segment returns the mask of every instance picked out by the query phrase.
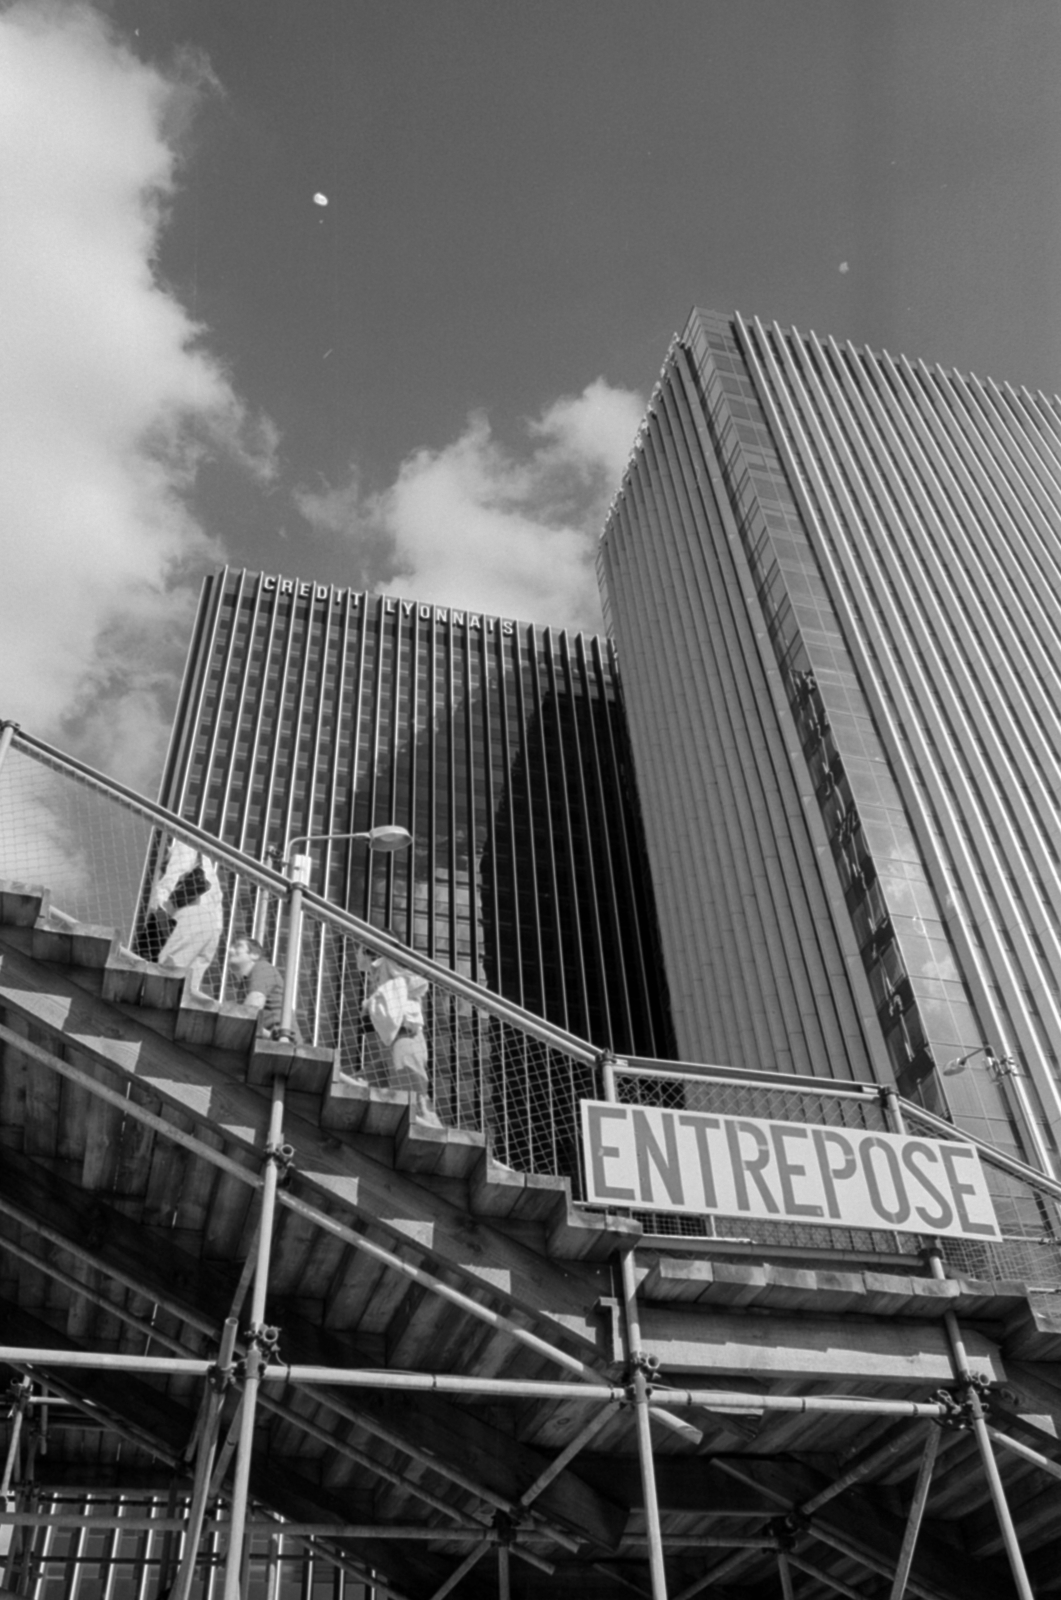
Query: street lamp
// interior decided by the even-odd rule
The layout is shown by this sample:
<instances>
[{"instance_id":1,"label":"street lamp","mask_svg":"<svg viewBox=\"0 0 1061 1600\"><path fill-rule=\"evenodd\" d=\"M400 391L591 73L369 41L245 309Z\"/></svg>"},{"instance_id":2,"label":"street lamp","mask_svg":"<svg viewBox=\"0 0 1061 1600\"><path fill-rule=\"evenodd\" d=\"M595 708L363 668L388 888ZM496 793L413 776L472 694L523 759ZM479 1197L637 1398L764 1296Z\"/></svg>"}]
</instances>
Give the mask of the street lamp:
<instances>
[{"instance_id":1,"label":"street lamp","mask_svg":"<svg viewBox=\"0 0 1061 1600\"><path fill-rule=\"evenodd\" d=\"M309 853L296 853L295 846L340 840L366 842L370 851L389 853L408 848L414 842L408 829L396 824L384 824L363 832L298 835L288 843L289 856L283 865L290 888L287 954L280 1025L277 1031L280 1038L288 1042L295 1040L294 1015L301 941L303 888L309 883L311 860Z\"/></svg>"},{"instance_id":2,"label":"street lamp","mask_svg":"<svg viewBox=\"0 0 1061 1600\"><path fill-rule=\"evenodd\" d=\"M974 1048L961 1057L950 1061L943 1067L943 1074L947 1076L957 1075L964 1071L968 1063L977 1055L983 1053L985 1057L984 1066L996 1083L1006 1078L1018 1078L1023 1076L1012 1055L997 1056L991 1046L980 1045Z\"/></svg>"},{"instance_id":3,"label":"street lamp","mask_svg":"<svg viewBox=\"0 0 1061 1600\"><path fill-rule=\"evenodd\" d=\"M991 1046L980 1045L945 1064L942 1070L944 1076L954 1076L963 1072L974 1057L982 1053L985 1058L984 1065L973 1070L987 1070L993 1082L1000 1084L1000 1091L1010 1110L1015 1112L1023 1137L1024 1149L1043 1172L1050 1176L1054 1175L1054 1163L1037 1121L1025 1084L1025 1073L1019 1068L1012 1054L997 1055Z\"/></svg>"}]
</instances>

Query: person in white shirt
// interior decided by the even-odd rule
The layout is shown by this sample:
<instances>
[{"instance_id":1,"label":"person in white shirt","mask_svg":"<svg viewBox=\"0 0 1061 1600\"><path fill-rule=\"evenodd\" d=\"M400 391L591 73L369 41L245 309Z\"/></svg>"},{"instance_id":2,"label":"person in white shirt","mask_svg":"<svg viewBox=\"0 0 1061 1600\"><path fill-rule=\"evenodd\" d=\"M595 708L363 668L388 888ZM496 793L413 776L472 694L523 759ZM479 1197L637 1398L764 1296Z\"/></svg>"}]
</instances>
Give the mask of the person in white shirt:
<instances>
[{"instance_id":1,"label":"person in white shirt","mask_svg":"<svg viewBox=\"0 0 1061 1600\"><path fill-rule=\"evenodd\" d=\"M159 964L190 970L192 992L200 995L203 977L215 957L223 926L224 915L223 896L216 863L201 851L175 838L162 858L163 866L152 887L148 904L149 912L160 912L172 919L172 925L157 956Z\"/></svg>"}]
</instances>

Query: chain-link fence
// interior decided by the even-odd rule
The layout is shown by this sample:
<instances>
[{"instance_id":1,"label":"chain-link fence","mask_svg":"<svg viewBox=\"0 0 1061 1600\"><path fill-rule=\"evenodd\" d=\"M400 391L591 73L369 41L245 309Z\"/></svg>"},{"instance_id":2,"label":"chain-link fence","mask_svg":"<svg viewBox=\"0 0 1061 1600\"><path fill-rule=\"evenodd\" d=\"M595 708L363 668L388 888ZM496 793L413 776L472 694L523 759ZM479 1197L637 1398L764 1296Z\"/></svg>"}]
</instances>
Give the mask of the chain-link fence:
<instances>
[{"instance_id":1,"label":"chain-link fence","mask_svg":"<svg viewBox=\"0 0 1061 1600\"><path fill-rule=\"evenodd\" d=\"M430 1121L488 1136L495 1159L522 1172L571 1177L575 1194L583 1193L578 1110L579 1100L602 1093L593 1049L308 894L299 937L295 1021L301 1042L334 1050L342 1077L377 1091L423 1089L419 1111ZM77 924L115 933L120 950L165 972L187 971L193 988L208 1001L240 1002L247 984L231 958L232 943L248 936L260 942L267 960L282 971L291 959L289 917L290 883L267 863L257 863L58 753L17 736L0 767L0 881L47 888L49 924L61 931ZM403 984L416 1021L391 1036L371 1021L370 997L384 984Z\"/></svg>"},{"instance_id":2,"label":"chain-link fence","mask_svg":"<svg viewBox=\"0 0 1061 1600\"><path fill-rule=\"evenodd\" d=\"M585 1196L578 1103L605 1095L596 1049L412 951L307 891L299 945L295 1019L301 1041L335 1051L338 1074L373 1091L423 1089L421 1113L449 1128L486 1135L496 1159L520 1172L568 1177L576 1199ZM114 932L120 947L160 973L186 971L207 1001L240 1002L246 986L229 955L239 937L258 939L268 960L282 970L290 960L290 882L267 863L258 863L39 742L17 734L0 767L0 880L48 889L48 923L59 932L78 924ZM741 1080L712 1073L619 1064L616 1094L625 1103L869 1131L889 1131L884 1109L876 1095L850 1087ZM1061 1288L1058 1204L1050 1189L980 1147L1003 1238L999 1243L946 1239L943 1254L952 1268L977 1277L1012 1278L1046 1289ZM910 1233L646 1212L638 1215L653 1236L712 1238L768 1248L916 1258L926 1241ZM396 976L404 983L416 1021L391 1037L372 1021L371 996ZM945 1138L941 1125L916 1106L902 1102L909 1130Z\"/></svg>"},{"instance_id":3,"label":"chain-link fence","mask_svg":"<svg viewBox=\"0 0 1061 1600\"><path fill-rule=\"evenodd\" d=\"M889 1129L880 1101L871 1094L830 1090L825 1084L820 1091L688 1073L669 1075L641 1068L623 1071L621 1065L614 1078L619 1102L678 1110L882 1132ZM892 1231L817 1226L740 1217L703 1217L654 1212L636 1212L647 1232L657 1236L700 1237L807 1251L918 1255L917 1238Z\"/></svg>"},{"instance_id":4,"label":"chain-link fence","mask_svg":"<svg viewBox=\"0 0 1061 1600\"><path fill-rule=\"evenodd\" d=\"M816 1088L749 1081L701 1073L620 1066L614 1076L620 1103L884 1133L893 1131L878 1094L840 1086ZM1048 1291L1061 1287L1061 1215L1049 1189L999 1163L985 1147L981 1147L982 1164L1002 1237L998 1242L948 1238L939 1245L944 1259L953 1271L983 1279L1019 1281ZM896 1230L829 1227L748 1218L708 1217L636 1211L647 1233L659 1236L711 1238L763 1247L907 1257L915 1264L930 1241L928 1237ZM902 1100L902 1114L907 1131L937 1139L944 1136L936 1120ZM949 1136L962 1139L961 1129L953 1128Z\"/></svg>"}]
</instances>

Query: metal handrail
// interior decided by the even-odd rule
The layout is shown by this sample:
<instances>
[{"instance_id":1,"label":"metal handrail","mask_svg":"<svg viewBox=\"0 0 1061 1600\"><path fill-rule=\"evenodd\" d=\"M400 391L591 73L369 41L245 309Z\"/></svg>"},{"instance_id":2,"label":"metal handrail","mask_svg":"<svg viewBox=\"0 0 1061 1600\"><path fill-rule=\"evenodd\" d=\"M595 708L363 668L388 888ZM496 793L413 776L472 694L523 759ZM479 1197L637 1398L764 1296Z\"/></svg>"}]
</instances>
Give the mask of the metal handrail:
<instances>
[{"instance_id":1,"label":"metal handrail","mask_svg":"<svg viewBox=\"0 0 1061 1600\"><path fill-rule=\"evenodd\" d=\"M11 747L88 786L160 829L208 852L213 859L290 905L293 890L300 887L304 906L315 919L352 938L380 956L389 957L454 996L584 1065L597 1066L604 1055L598 1047L415 950L289 878L74 757L23 731L17 723L0 719L0 758ZM830 1099L871 1099L880 1096L881 1085L835 1082L808 1076L685 1062L650 1062L634 1057L615 1063L624 1076L691 1079L761 1087L786 1093L817 1094ZM975 1146L986 1161L1056 1201L1061 1201L1061 1182L916 1104L901 1098L902 1112L944 1139L959 1138Z\"/></svg>"},{"instance_id":2,"label":"metal handrail","mask_svg":"<svg viewBox=\"0 0 1061 1600\"><path fill-rule=\"evenodd\" d=\"M179 838L208 852L212 858L283 898L289 893L290 882L281 874L228 845L214 835L139 794L126 786L22 730L17 723L0 722L0 731L13 730L9 746L43 762L59 771L73 774L81 782L99 791L128 810Z\"/></svg>"},{"instance_id":3,"label":"metal handrail","mask_svg":"<svg viewBox=\"0 0 1061 1600\"><path fill-rule=\"evenodd\" d=\"M914 1103L900 1098L899 1103L905 1117L926 1124L941 1137L953 1140L957 1138L976 1147L987 1161L1055 1200L1061 1201L1061 1182L1013 1157L979 1137Z\"/></svg>"},{"instance_id":4,"label":"metal handrail","mask_svg":"<svg viewBox=\"0 0 1061 1600\"><path fill-rule=\"evenodd\" d=\"M391 958L456 997L488 1011L499 1020L533 1036L548 1047L562 1050L586 1066L598 1061L601 1051L589 1042L525 1010L496 993L407 946L306 887L301 890L305 906L319 920L356 939L378 955ZM22 730L16 723L0 720L0 729L12 748L76 778L171 835L204 850L233 871L275 894L285 904L291 900L292 880L130 788Z\"/></svg>"}]
</instances>

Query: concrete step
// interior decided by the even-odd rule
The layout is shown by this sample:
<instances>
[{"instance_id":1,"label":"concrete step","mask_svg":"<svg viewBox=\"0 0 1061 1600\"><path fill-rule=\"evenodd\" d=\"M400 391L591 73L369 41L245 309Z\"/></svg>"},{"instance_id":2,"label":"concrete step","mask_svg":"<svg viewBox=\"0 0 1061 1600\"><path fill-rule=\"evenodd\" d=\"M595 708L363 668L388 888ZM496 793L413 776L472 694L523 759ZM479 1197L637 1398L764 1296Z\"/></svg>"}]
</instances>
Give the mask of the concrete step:
<instances>
[{"instance_id":1,"label":"concrete step","mask_svg":"<svg viewBox=\"0 0 1061 1600\"><path fill-rule=\"evenodd\" d=\"M15 880L0 879L0 926L13 928L20 927L32 928L41 916L46 915L49 905L49 891L45 887L23 883Z\"/></svg>"}]
</instances>

